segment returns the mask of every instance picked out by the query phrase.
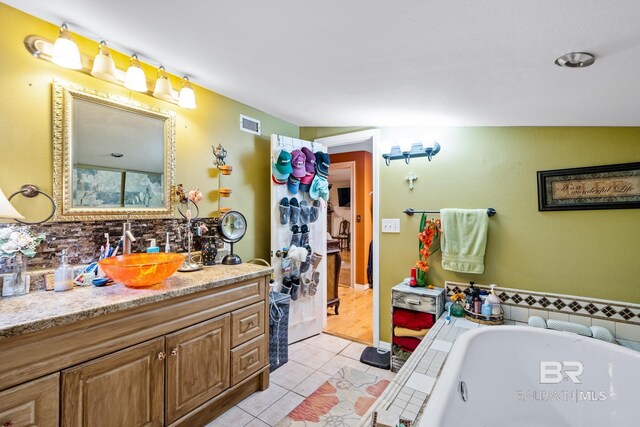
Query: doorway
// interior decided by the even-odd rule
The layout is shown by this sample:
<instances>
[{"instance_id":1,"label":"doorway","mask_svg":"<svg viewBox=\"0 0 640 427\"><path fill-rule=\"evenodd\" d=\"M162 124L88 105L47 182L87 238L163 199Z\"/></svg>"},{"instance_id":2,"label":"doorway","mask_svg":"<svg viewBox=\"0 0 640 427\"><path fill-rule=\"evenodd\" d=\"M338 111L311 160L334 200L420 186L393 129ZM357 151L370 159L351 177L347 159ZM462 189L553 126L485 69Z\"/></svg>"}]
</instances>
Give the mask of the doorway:
<instances>
[{"instance_id":1,"label":"doorway","mask_svg":"<svg viewBox=\"0 0 640 427\"><path fill-rule=\"evenodd\" d=\"M355 199L356 191L356 161L331 163L329 170L330 200L327 216L327 230L330 235L339 242L341 262L339 285L345 287L355 287L355 259L352 255L353 245L356 241L356 203Z\"/></svg>"},{"instance_id":2,"label":"doorway","mask_svg":"<svg viewBox=\"0 0 640 427\"><path fill-rule=\"evenodd\" d=\"M341 269L338 291L340 299L339 314L335 314L330 307L327 311L327 320L325 332L376 346L379 344L379 293L377 263L370 263L369 259L377 259L377 243L372 236L377 236L379 208L373 203L377 192L378 165L376 160L378 152L377 142L378 130L371 130L315 140L326 145L331 159L330 177L329 181L333 184L330 199L334 208L327 229L334 240L346 230L339 227L341 223L348 222L348 236L340 239L341 264L348 272ZM346 194L349 195L350 202L346 203ZM334 179L331 178L332 167L334 171ZM340 188L342 195L338 194Z\"/></svg>"}]
</instances>

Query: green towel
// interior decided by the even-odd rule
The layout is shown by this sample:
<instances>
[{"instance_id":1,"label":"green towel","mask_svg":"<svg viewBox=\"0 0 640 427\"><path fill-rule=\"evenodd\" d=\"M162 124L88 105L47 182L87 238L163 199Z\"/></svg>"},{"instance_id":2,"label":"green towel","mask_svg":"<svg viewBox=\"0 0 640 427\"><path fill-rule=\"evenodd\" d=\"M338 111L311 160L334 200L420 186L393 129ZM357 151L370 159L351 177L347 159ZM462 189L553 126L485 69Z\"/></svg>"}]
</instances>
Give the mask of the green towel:
<instances>
[{"instance_id":1,"label":"green towel","mask_svg":"<svg viewBox=\"0 0 640 427\"><path fill-rule=\"evenodd\" d=\"M441 247L442 255L442 265L444 269L459 272L481 274L484 270L484 258L487 238L488 224L488 217L486 209L441 209L441 217L443 232Z\"/></svg>"}]
</instances>

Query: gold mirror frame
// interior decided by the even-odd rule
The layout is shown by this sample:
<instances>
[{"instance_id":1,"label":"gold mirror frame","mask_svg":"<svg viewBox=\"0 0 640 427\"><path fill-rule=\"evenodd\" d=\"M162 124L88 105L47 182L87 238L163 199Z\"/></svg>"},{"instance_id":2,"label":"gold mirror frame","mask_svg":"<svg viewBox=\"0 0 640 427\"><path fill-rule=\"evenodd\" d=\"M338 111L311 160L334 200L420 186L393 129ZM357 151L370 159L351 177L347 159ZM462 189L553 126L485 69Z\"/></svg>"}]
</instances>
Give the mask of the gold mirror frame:
<instances>
[{"instance_id":1,"label":"gold mirror frame","mask_svg":"<svg viewBox=\"0 0 640 427\"><path fill-rule=\"evenodd\" d=\"M173 217L174 200L171 196L175 183L175 166L176 162L175 149L175 113L125 98L89 88L73 83L60 80L53 80L53 195L57 208L53 221L88 221L121 219L128 216L132 219L160 219ZM74 208L72 203L73 161L72 151L73 107L73 99L81 99L112 107L164 121L164 169L163 208Z\"/></svg>"}]
</instances>

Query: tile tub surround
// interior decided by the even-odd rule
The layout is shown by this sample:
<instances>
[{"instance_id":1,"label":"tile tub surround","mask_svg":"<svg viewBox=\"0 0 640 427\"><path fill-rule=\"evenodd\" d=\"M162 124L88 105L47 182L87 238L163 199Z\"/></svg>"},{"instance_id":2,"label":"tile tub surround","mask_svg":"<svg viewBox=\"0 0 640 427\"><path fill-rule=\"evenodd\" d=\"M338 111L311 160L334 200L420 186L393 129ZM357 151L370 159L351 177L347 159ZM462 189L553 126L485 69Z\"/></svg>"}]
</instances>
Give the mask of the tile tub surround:
<instances>
[{"instance_id":1,"label":"tile tub surround","mask_svg":"<svg viewBox=\"0 0 640 427\"><path fill-rule=\"evenodd\" d=\"M369 427L374 412L380 410L388 411L402 418L408 419L417 423L423 415L425 405L441 372L454 341L461 335L467 331L482 327L505 327L503 326L487 326L472 322L465 319L453 317L450 324L446 324L445 318L447 314L445 312L436 323L396 375L388 387L364 416L358 427ZM640 351L640 343L623 341L619 343L626 347Z\"/></svg>"},{"instance_id":2,"label":"tile tub surround","mask_svg":"<svg viewBox=\"0 0 640 427\"><path fill-rule=\"evenodd\" d=\"M50 269L57 267L60 261L60 254L63 249L67 250L68 260L72 265L81 264L85 265L96 260L99 255L99 247L105 244L104 234L109 232L111 245L116 244L122 234L122 225L125 220L111 220L107 221L59 222L52 222L27 226L34 234L45 233L47 238L38 246L35 257L28 259L28 270ZM151 239L156 239L158 245L163 249L166 239L166 233L169 232L172 251L178 251L181 247L178 231L180 225L184 224L184 220L175 218L173 219L138 220L131 220L133 233L137 240L132 246L132 252L144 252L149 245ZM214 218L200 218L195 221L204 221L211 233L215 233ZM9 269L5 260L0 259L0 274L8 273ZM16 223L0 224L0 228L21 225Z\"/></svg>"},{"instance_id":3,"label":"tile tub surround","mask_svg":"<svg viewBox=\"0 0 640 427\"><path fill-rule=\"evenodd\" d=\"M566 295L536 292L518 289L504 288L496 286L495 291L502 303L507 323L512 324L527 323L529 316L539 316L545 319L554 319L578 323L588 326L602 326L608 329L618 339L640 341L640 304L636 304ZM446 281L447 297L456 292L463 291L469 287L468 283ZM481 289L490 290L490 286L474 283L474 287Z\"/></svg>"},{"instance_id":4,"label":"tile tub surround","mask_svg":"<svg viewBox=\"0 0 640 427\"><path fill-rule=\"evenodd\" d=\"M263 266L245 263L233 266L221 265L212 266L196 272L184 273L177 272L160 284L145 288L132 289L119 284L101 287L77 287L70 291L58 292L36 291L20 297L0 299L0 339L37 331L148 304L223 286L242 280L249 280L270 273L273 269Z\"/></svg>"}]
</instances>

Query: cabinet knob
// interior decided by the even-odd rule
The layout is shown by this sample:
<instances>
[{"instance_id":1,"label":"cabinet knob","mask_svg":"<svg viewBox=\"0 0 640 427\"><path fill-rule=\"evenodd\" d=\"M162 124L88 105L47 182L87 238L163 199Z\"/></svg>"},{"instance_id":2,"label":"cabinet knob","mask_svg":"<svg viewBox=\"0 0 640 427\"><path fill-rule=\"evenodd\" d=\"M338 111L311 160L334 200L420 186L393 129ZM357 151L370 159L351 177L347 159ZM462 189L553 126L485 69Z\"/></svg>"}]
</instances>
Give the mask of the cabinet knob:
<instances>
[{"instance_id":1,"label":"cabinet knob","mask_svg":"<svg viewBox=\"0 0 640 427\"><path fill-rule=\"evenodd\" d=\"M408 304L415 305L420 305L421 303L421 301L420 300L410 299L407 298L406 301Z\"/></svg>"},{"instance_id":2,"label":"cabinet knob","mask_svg":"<svg viewBox=\"0 0 640 427\"><path fill-rule=\"evenodd\" d=\"M175 348L171 350L171 355L173 356L177 356L178 352L178 350L179 349Z\"/></svg>"},{"instance_id":3,"label":"cabinet knob","mask_svg":"<svg viewBox=\"0 0 640 427\"><path fill-rule=\"evenodd\" d=\"M164 352L159 352L157 356L158 360L164 360L166 356L166 353Z\"/></svg>"},{"instance_id":4,"label":"cabinet knob","mask_svg":"<svg viewBox=\"0 0 640 427\"><path fill-rule=\"evenodd\" d=\"M255 358L251 357L249 359L249 364L253 364L254 363L254 359Z\"/></svg>"},{"instance_id":5,"label":"cabinet knob","mask_svg":"<svg viewBox=\"0 0 640 427\"><path fill-rule=\"evenodd\" d=\"M254 324L254 322L252 321L248 323L248 329L253 328Z\"/></svg>"}]
</instances>

